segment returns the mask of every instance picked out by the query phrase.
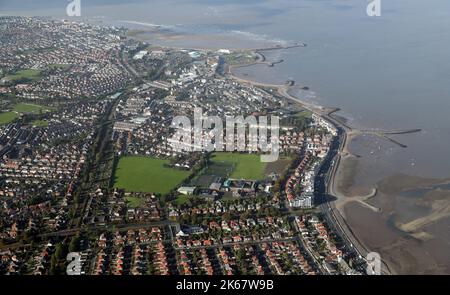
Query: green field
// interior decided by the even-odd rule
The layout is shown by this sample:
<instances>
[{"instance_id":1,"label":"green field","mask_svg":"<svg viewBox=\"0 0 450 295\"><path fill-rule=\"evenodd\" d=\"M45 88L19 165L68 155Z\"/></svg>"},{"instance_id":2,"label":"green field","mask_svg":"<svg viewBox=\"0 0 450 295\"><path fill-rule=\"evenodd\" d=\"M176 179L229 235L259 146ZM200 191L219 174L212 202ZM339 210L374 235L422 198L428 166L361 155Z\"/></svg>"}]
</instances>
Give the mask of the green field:
<instances>
[{"instance_id":1,"label":"green field","mask_svg":"<svg viewBox=\"0 0 450 295\"><path fill-rule=\"evenodd\" d=\"M35 127L47 127L49 125L48 121L44 120L36 120L32 122L32 125Z\"/></svg>"},{"instance_id":2,"label":"green field","mask_svg":"<svg viewBox=\"0 0 450 295\"><path fill-rule=\"evenodd\" d=\"M39 80L41 77L41 71L32 69L29 69L25 70L21 70L16 72L16 73L6 76L7 79L14 82L22 80L31 81L33 82Z\"/></svg>"},{"instance_id":3,"label":"green field","mask_svg":"<svg viewBox=\"0 0 450 295\"><path fill-rule=\"evenodd\" d=\"M128 156L120 158L115 174L115 187L123 189L133 192L148 192L162 194L166 194L175 188L185 179L190 175L190 172L181 170L164 167L164 165L169 163L169 161L160 159L136 156Z\"/></svg>"},{"instance_id":4,"label":"green field","mask_svg":"<svg viewBox=\"0 0 450 295\"><path fill-rule=\"evenodd\" d=\"M285 156L281 155L277 161L267 163L266 170L265 168L265 173L267 176L273 173L275 173L281 175L285 173L286 171L290 166L293 160L293 158L288 156Z\"/></svg>"},{"instance_id":5,"label":"green field","mask_svg":"<svg viewBox=\"0 0 450 295\"><path fill-rule=\"evenodd\" d=\"M20 116L17 113L13 112L3 112L5 113L0 113L0 125L8 124Z\"/></svg>"},{"instance_id":6,"label":"green field","mask_svg":"<svg viewBox=\"0 0 450 295\"><path fill-rule=\"evenodd\" d=\"M255 62L256 61L256 57L252 52L248 52L244 51L245 52L236 52L229 54L224 55L225 62L229 65L243 65Z\"/></svg>"},{"instance_id":7,"label":"green field","mask_svg":"<svg viewBox=\"0 0 450 295\"><path fill-rule=\"evenodd\" d=\"M300 119L310 119L312 116L312 112L307 110L303 110L305 111L301 111L296 114L296 117Z\"/></svg>"},{"instance_id":8,"label":"green field","mask_svg":"<svg viewBox=\"0 0 450 295\"><path fill-rule=\"evenodd\" d=\"M21 113L38 113L42 111L43 112L47 112L51 111L51 108L44 106L34 104L24 103L19 103L15 105L13 110L16 112Z\"/></svg>"},{"instance_id":9,"label":"green field","mask_svg":"<svg viewBox=\"0 0 450 295\"><path fill-rule=\"evenodd\" d=\"M265 171L266 163L261 162L260 155L254 154L248 154L232 153L221 152L217 153L213 153L211 157L211 161L213 165L212 170L215 166L224 168L224 166L228 166L231 173L228 177L239 179L259 180L265 178Z\"/></svg>"}]
</instances>

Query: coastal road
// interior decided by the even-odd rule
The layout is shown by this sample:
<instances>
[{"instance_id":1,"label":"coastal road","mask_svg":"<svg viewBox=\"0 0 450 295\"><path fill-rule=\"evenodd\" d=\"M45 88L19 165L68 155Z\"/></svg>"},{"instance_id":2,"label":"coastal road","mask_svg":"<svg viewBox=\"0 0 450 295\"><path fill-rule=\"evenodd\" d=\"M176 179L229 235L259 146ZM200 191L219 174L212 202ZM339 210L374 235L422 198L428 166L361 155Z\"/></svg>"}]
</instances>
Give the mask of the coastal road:
<instances>
[{"instance_id":1,"label":"coastal road","mask_svg":"<svg viewBox=\"0 0 450 295\"><path fill-rule=\"evenodd\" d=\"M345 243L349 251L354 251L357 256L365 260L367 254L371 252L359 241L352 231L350 227L335 206L331 199L335 198L338 196L335 192L334 183L335 176L341 160L341 154L348 152L348 144L347 139L349 133L360 132L353 129L349 126L333 117L332 114L339 110L335 108L326 108L302 101L288 92L291 87L284 85L275 85L255 82L237 77L230 72L229 74L233 79L256 86L276 88L279 94L287 99L299 104L305 109L319 116L334 126L338 131L338 135L333 142L328 155L322 165L316 180L316 186L321 204L318 206L330 226L332 226ZM382 263L382 273L386 274L390 273L389 269L385 263Z\"/></svg>"},{"instance_id":2,"label":"coastal road","mask_svg":"<svg viewBox=\"0 0 450 295\"><path fill-rule=\"evenodd\" d=\"M346 144L347 134L341 127L337 126L338 130L338 137L333 142L328 155L321 167L315 183L320 203L319 207L327 220L329 224L333 225L338 234L343 238L350 249L354 250L360 258L366 260L367 254L371 252L357 237L353 232L343 216L330 199L339 195L335 190L335 178L341 159L341 152ZM386 263L382 262L382 274L390 274L391 272Z\"/></svg>"}]
</instances>

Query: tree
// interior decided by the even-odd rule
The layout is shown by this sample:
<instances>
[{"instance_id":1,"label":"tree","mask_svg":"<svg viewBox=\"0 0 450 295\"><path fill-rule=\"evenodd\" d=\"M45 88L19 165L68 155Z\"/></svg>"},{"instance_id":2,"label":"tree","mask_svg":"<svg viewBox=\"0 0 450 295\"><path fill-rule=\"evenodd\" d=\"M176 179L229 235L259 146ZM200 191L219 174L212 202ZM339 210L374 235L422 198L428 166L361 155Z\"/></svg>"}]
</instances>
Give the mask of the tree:
<instances>
[{"instance_id":1,"label":"tree","mask_svg":"<svg viewBox=\"0 0 450 295\"><path fill-rule=\"evenodd\" d=\"M56 245L56 249L54 255L56 256L57 260L61 260L66 258L67 252L62 243L60 243Z\"/></svg>"},{"instance_id":2,"label":"tree","mask_svg":"<svg viewBox=\"0 0 450 295\"><path fill-rule=\"evenodd\" d=\"M251 215L249 211L246 211L240 215L240 220L244 220L249 219Z\"/></svg>"},{"instance_id":3,"label":"tree","mask_svg":"<svg viewBox=\"0 0 450 295\"><path fill-rule=\"evenodd\" d=\"M69 245L69 252L74 252L79 251L79 243L80 239L79 235L75 235L77 236L72 237L71 241Z\"/></svg>"},{"instance_id":4,"label":"tree","mask_svg":"<svg viewBox=\"0 0 450 295\"><path fill-rule=\"evenodd\" d=\"M59 274L58 258L57 260L56 255L56 253L51 256L51 264L49 272L50 275L55 275Z\"/></svg>"},{"instance_id":5,"label":"tree","mask_svg":"<svg viewBox=\"0 0 450 295\"><path fill-rule=\"evenodd\" d=\"M232 218L232 216L230 212L227 212L222 215L222 219L226 221L230 221Z\"/></svg>"},{"instance_id":6,"label":"tree","mask_svg":"<svg viewBox=\"0 0 450 295\"><path fill-rule=\"evenodd\" d=\"M200 217L196 214L192 214L190 219L190 223L193 224L198 224L199 218Z\"/></svg>"}]
</instances>

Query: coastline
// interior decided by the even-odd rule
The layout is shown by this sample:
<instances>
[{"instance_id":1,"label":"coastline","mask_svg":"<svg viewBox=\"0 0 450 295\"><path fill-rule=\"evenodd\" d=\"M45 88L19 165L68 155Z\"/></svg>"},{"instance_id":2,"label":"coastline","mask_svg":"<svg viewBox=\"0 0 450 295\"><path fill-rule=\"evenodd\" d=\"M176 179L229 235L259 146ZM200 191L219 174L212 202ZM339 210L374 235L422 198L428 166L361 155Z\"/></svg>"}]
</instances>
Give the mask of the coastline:
<instances>
[{"instance_id":1,"label":"coastline","mask_svg":"<svg viewBox=\"0 0 450 295\"><path fill-rule=\"evenodd\" d=\"M260 82L240 77L234 74L234 70L239 68L248 67L256 65L264 65L271 67L283 61L283 60L272 63L267 61L264 51L282 50L288 48L308 46L304 43L296 43L293 45L279 46L269 46L265 48L249 48L229 49L232 50L247 51L252 53L256 56L256 60L251 62L231 65L226 63L223 74L239 82L259 87L274 89L281 96L299 105L304 109L310 111L333 125L338 131L338 147L334 154L330 159L331 164L329 168L326 172L327 176L324 194L334 198L343 203L349 203L354 201L374 211L379 209L365 202L377 194L376 188L373 188L373 192L365 196L361 196L356 200L338 191L336 178L338 173L343 167L342 162L351 157L356 158L360 156L352 154L349 150L349 146L352 139L364 133L363 130L355 130L351 127L347 125L345 121L333 116L340 108L331 108L304 101L288 92L293 88L294 81L288 81L284 84L273 84ZM358 238L345 218L344 206L336 206L336 202L331 202L327 201L319 206L320 209L329 222L336 230L343 239L347 241L347 245L357 253L361 258L365 258L370 251L368 247ZM163 45L155 43L153 45L163 48L206 51L214 51L218 49L200 47ZM391 267L388 266L386 261L382 261L382 274L395 274ZM135 36L127 36L142 41L144 40ZM303 86L295 85L300 88Z\"/></svg>"},{"instance_id":2,"label":"coastline","mask_svg":"<svg viewBox=\"0 0 450 295\"><path fill-rule=\"evenodd\" d=\"M251 66L257 64L267 64L265 57L261 52L252 51L259 56L263 57L253 63L238 65L229 65L226 71L227 76L240 82L255 86L273 88L277 90L278 94L295 103L300 105L304 109L313 113L330 123L338 130L338 147L334 155L331 156L331 165L326 173L327 175L325 182L325 194L338 200L345 202L349 202L343 198L349 198L338 191L336 181L337 172L342 168L342 162L343 158L352 157L357 157L349 152L349 145L352 138L357 135L350 126L331 116L341 109L337 108L328 108L303 101L299 98L288 92L293 87L289 85L271 84L258 82L236 76L233 72L234 69ZM357 253L361 258L365 258L370 251L367 246L362 243L354 233L345 219L345 215L344 210L337 207L335 202L326 201L319 205L322 212L340 234ZM362 196L355 200L349 201L356 201L368 207L377 208L365 202L377 194L377 189L373 188L372 192L366 196ZM392 268L384 261L382 261L382 274L394 274Z\"/></svg>"},{"instance_id":3,"label":"coastline","mask_svg":"<svg viewBox=\"0 0 450 295\"><path fill-rule=\"evenodd\" d=\"M337 120L340 125L344 126L343 134L339 138L342 147L330 162L333 162L331 168L327 169L328 184L326 187L328 195L337 197L335 201L330 201L330 208L324 206L324 210L330 210L330 213L325 213L331 217L333 213L340 218L340 223L343 227L347 227L351 235L363 242L361 246L361 251L368 250L364 245L369 245L375 251L379 251L382 256L395 270L395 272L404 273L403 269L413 270L420 269L420 264L413 264L409 269L403 267L403 263L407 258L401 257L397 259L399 252L394 252L389 258L386 253L392 249L403 251L409 245L409 241L404 243L393 243L391 237L383 238L386 236L382 230L378 230L381 226L371 228L378 222L386 222L381 218L390 217L387 221L387 227L391 228L399 233L416 238L408 240L416 240L424 245L428 240L433 238L423 238L418 235L429 231L424 226L435 225L437 219L421 219L422 221L426 220L427 223L414 224L410 220L399 218L393 216L389 217L394 211L393 207L397 200L395 195L408 191L408 198L410 189L412 196L416 190L429 190L433 192L440 189L438 184L443 184L438 181L429 183L426 185L409 175L387 175L376 182L365 183L361 184L361 179L368 176L361 174L363 176L358 176L366 156L361 150L361 143L364 139L361 133L378 136L390 141L394 144L401 147L407 147L388 137L384 131L380 130L377 131L373 130L368 131L363 129L357 130L351 127L357 128L357 121L352 127L348 126L346 119L341 117L341 113L336 113L339 109L327 109L318 105L314 105L315 102L324 106L335 104L333 103L323 103L302 94L302 92L292 91L298 87L290 87L281 84L285 81L279 81L280 85L260 83L256 81L266 81L270 83L274 81L272 77L277 78L278 75L265 75L263 80L258 78L258 71L265 72L265 66L274 66L274 63L267 62L267 59L271 60L270 53L260 49L262 51L254 51L257 55L255 59L257 63L252 63L240 65L233 65L231 71L230 76L234 76L242 83L249 83L261 87L273 87L273 93L282 93L283 97L286 97L285 102L289 99L307 109L305 106L309 105L322 113L328 113L327 116ZM378 214L379 218L364 219L365 215L372 214L371 208L364 205L373 197L375 198L369 202L383 208L383 213ZM216 49L202 47L200 38L198 48L186 46L160 45L161 48L169 48L184 49L191 48L194 50L214 51ZM249 74L242 73L234 69L245 67L250 67L255 65L259 65L255 71L249 71ZM424 247L421 251L434 253L434 246L420 245ZM438 238L442 233L436 229L432 229L433 235ZM432 200L425 199L427 203L421 203L421 205L427 205L432 209ZM399 228L408 224L414 228L405 228L406 232ZM249 52L259 49L250 49L253 47L241 47ZM439 230L444 230L448 228L446 223L444 226L440 225ZM407 252L408 255L412 254L417 255L422 253ZM358 118L349 115L350 120L355 120ZM273 61L280 55L274 54ZM359 128L369 128L372 126L362 126ZM364 221L367 227L360 226ZM278 50L281 48L274 48L266 50ZM343 106L339 101L335 105ZM158 41L151 43L156 46ZM428 215L433 216L434 210ZM287 67L291 61L286 61ZM415 165L417 159L412 159ZM340 95L336 97L345 97L345 95ZM332 220L333 225L338 222ZM256 72L256 75L252 75L251 72ZM414 145L408 142L409 147ZM248 79L255 79L255 81L247 80ZM376 126L376 124L367 124L369 125ZM425 126L420 125L427 131ZM392 262L394 256L396 261ZM383 239L382 243L377 242ZM282 70L280 74L285 74ZM355 115L359 114L356 110ZM405 198L402 194L401 199ZM132 38L130 35L126 38ZM417 238L414 236L417 232ZM440 259L445 262L446 259ZM275 72L280 73L277 69ZM174 36L174 40L178 37ZM404 210L408 211L408 207ZM402 267L399 267L399 262Z\"/></svg>"}]
</instances>

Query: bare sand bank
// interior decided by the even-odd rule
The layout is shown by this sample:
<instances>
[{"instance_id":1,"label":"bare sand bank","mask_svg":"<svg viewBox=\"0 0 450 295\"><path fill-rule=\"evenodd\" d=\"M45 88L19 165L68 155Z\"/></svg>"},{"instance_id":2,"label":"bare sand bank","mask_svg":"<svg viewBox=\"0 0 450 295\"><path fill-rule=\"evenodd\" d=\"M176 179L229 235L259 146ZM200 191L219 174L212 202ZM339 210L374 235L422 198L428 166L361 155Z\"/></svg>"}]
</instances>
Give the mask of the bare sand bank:
<instances>
[{"instance_id":1,"label":"bare sand bank","mask_svg":"<svg viewBox=\"0 0 450 295\"><path fill-rule=\"evenodd\" d=\"M342 173L338 173L341 182L337 186L346 195L336 201L336 206L346 219L349 225L364 245L368 245L372 251L379 252L383 260L394 273L405 274L448 274L450 270L450 263L448 251L448 239L442 231L450 227L450 190L439 188L439 186L450 184L448 179L431 179L399 174L384 178L376 184L377 194L367 202L373 201L381 210L376 212L365 206L360 202L349 202L348 199L352 199L364 189L358 190L353 181L358 169L357 159L352 159L346 164L341 164ZM413 205L426 209L423 213L412 214L410 207L400 210L403 206L398 202L404 202L404 198L412 201ZM415 192L414 196L409 196L408 192ZM422 189L427 191L422 193ZM404 222L406 217L408 221Z\"/></svg>"}]
</instances>

